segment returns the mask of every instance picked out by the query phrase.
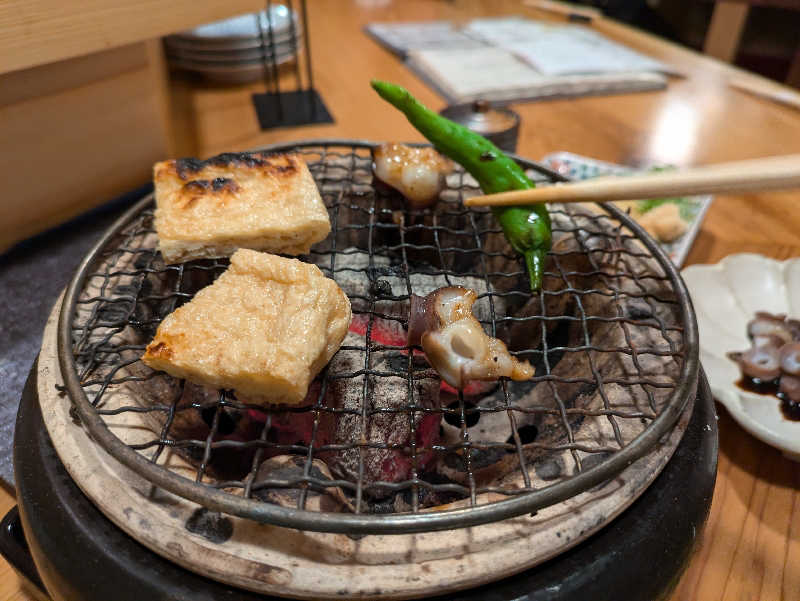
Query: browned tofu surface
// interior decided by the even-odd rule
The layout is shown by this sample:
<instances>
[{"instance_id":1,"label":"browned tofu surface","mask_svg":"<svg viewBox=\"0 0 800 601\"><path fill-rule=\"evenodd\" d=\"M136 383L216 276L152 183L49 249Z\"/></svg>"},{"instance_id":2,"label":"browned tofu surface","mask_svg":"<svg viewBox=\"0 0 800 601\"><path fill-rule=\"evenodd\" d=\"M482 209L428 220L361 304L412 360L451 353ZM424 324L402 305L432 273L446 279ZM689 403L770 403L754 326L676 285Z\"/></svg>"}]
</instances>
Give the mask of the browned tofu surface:
<instances>
[{"instance_id":1,"label":"browned tofu surface","mask_svg":"<svg viewBox=\"0 0 800 601\"><path fill-rule=\"evenodd\" d=\"M199 291L190 302L180 307L163 320L142 359L150 367L193 382L215 388L234 389L241 400L263 403L298 404L305 398L310 382L337 351L350 325L351 313L349 300L336 283L322 274L318 267L298 260L242 249L232 255L230 267L211 285Z\"/></svg>"},{"instance_id":2,"label":"browned tofu surface","mask_svg":"<svg viewBox=\"0 0 800 601\"><path fill-rule=\"evenodd\" d=\"M273 155L262 153L226 153L206 160L182 159L160 162L153 166L156 204L155 227L159 237L159 248L166 262L173 263L193 259L231 256L239 247L285 254L307 253L313 244L324 239L330 231L329 217L316 185L303 158L295 154Z\"/></svg>"}]
</instances>

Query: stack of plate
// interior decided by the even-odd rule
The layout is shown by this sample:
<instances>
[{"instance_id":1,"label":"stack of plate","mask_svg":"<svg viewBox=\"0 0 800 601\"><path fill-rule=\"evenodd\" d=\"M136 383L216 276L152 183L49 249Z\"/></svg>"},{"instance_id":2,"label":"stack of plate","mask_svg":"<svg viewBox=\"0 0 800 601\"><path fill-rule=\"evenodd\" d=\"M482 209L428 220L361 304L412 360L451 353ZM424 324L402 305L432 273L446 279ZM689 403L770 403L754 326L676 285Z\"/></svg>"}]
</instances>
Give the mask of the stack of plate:
<instances>
[{"instance_id":1,"label":"stack of plate","mask_svg":"<svg viewBox=\"0 0 800 601\"><path fill-rule=\"evenodd\" d=\"M301 33L296 13L284 5L276 5L258 13L245 14L197 27L191 30L168 36L164 39L167 61L171 67L200 74L207 79L221 83L244 83L257 80L268 74L267 68L273 61L273 48L275 65L281 65L295 58L300 41Z\"/></svg>"}]
</instances>

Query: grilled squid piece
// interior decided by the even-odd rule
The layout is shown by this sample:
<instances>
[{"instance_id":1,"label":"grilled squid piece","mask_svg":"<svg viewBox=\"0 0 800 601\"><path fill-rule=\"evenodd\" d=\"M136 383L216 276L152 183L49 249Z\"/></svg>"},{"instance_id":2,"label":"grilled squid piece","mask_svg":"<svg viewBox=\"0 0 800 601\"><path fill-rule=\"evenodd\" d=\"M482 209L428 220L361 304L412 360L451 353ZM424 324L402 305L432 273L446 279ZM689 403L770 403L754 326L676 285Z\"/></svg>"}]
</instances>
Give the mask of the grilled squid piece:
<instances>
[{"instance_id":1,"label":"grilled squid piece","mask_svg":"<svg viewBox=\"0 0 800 601\"><path fill-rule=\"evenodd\" d=\"M761 346L755 346L743 352L734 352L728 354L729 358L737 362L743 375L752 378L756 378L763 381L771 381L780 376L781 372L780 347L770 344L766 344Z\"/></svg>"},{"instance_id":2,"label":"grilled squid piece","mask_svg":"<svg viewBox=\"0 0 800 601\"><path fill-rule=\"evenodd\" d=\"M800 338L800 323L796 320L787 320L784 314L774 315L767 312L757 312L754 319L748 322L747 331L748 335L756 346L761 346L774 337L780 339L784 344L792 342L796 338Z\"/></svg>"},{"instance_id":3,"label":"grilled squid piece","mask_svg":"<svg viewBox=\"0 0 800 601\"><path fill-rule=\"evenodd\" d=\"M471 311L477 295L473 290L458 286L438 288L425 297L412 295L408 334L408 345L422 345L429 362L449 385L461 390L469 380L496 380L501 377L508 377L514 380L528 380L534 375L534 370L528 362L521 362L511 355L502 341L488 336Z\"/></svg>"},{"instance_id":4,"label":"grilled squid piece","mask_svg":"<svg viewBox=\"0 0 800 601\"><path fill-rule=\"evenodd\" d=\"M780 351L780 362L781 370L786 374L797 377L800 377L800 342L793 342L783 346Z\"/></svg>"},{"instance_id":5,"label":"grilled squid piece","mask_svg":"<svg viewBox=\"0 0 800 601\"><path fill-rule=\"evenodd\" d=\"M785 375L781 377L779 385L779 391L783 394L786 399L795 403L800 403L800 377L788 375Z\"/></svg>"},{"instance_id":6,"label":"grilled squid piece","mask_svg":"<svg viewBox=\"0 0 800 601\"><path fill-rule=\"evenodd\" d=\"M435 203L445 184L445 176L452 171L452 163L430 147L417 148L395 143L387 143L379 146L373 150L374 173L377 178L403 195L412 209L425 208Z\"/></svg>"},{"instance_id":7,"label":"grilled squid piece","mask_svg":"<svg viewBox=\"0 0 800 601\"><path fill-rule=\"evenodd\" d=\"M775 315L765 312L757 312L754 319L748 323L747 332L753 346L746 351L728 353L728 357L738 364L743 375L760 381L777 383L779 392L787 399L800 404L800 321L786 318L783 314Z\"/></svg>"}]
</instances>

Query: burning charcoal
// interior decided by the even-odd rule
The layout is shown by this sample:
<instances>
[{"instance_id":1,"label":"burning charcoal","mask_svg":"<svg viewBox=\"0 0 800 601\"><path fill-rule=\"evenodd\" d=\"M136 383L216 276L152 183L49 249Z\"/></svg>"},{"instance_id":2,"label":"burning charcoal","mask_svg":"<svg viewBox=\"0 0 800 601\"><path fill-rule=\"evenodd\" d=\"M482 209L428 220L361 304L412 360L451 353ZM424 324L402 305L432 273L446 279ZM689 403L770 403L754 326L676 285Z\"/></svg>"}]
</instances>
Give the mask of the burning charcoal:
<instances>
[{"instance_id":1,"label":"burning charcoal","mask_svg":"<svg viewBox=\"0 0 800 601\"><path fill-rule=\"evenodd\" d=\"M487 273L492 274L491 279L493 288L499 292L516 291L530 291L530 286L523 259L510 246L500 226L490 212L479 221L479 229L485 232L482 237L482 248L487 254L483 259L474 258L480 261L475 267L478 272L484 271L482 266L485 261ZM513 298L509 298L509 302L515 302L516 308L523 303L525 297L516 296ZM554 245L556 241L554 233Z\"/></svg>"},{"instance_id":2,"label":"burning charcoal","mask_svg":"<svg viewBox=\"0 0 800 601\"><path fill-rule=\"evenodd\" d=\"M353 445L352 448L323 454L334 474L356 483L359 473L359 458L363 456L363 481L365 494L377 497L387 494L381 487L369 487L376 482L397 482L410 478L412 461L408 450L411 436L409 411L380 412L381 409L403 410L409 405L408 384L404 374L393 376L370 377L365 395L364 382L365 375L350 377L335 377L364 370L364 352L341 349L330 363L329 372L335 379L330 379L326 405L347 411L339 415L335 429L334 443L338 445ZM422 449L417 456L417 469L422 469L430 460L433 454L430 449L438 437L440 414L417 411L414 418L417 448ZM439 401L439 382L436 377L418 379L414 381L414 403L421 408L437 408ZM392 360L401 353L382 352L375 355L371 367L375 372L390 372ZM343 346L365 347L365 339L352 331L346 337ZM362 440L369 444L382 445L398 445L399 448L365 447L360 451L356 445ZM365 429L362 430L362 400L368 403Z\"/></svg>"},{"instance_id":3,"label":"burning charcoal","mask_svg":"<svg viewBox=\"0 0 800 601\"><path fill-rule=\"evenodd\" d=\"M505 408L509 406L523 410L538 407L556 408L555 394L567 409L596 406L601 403L596 385L571 381L575 374L591 373L588 353L565 353L559 358L551 356L551 374L560 379L552 382L507 382L508 400L502 387L475 403L481 410L479 421L473 425L467 424L470 440L476 443L470 454L470 467L477 486L509 484L518 478L519 453L503 448L478 448L481 442L509 441L510 423ZM557 446L567 443L566 432L561 416L555 412L525 413L515 411L516 426L522 445L523 454L529 473L533 474L532 465L548 453L540 445ZM447 452L437 464L436 471L451 480L466 485L469 481L463 449L458 448ZM625 342L621 329L614 324L604 323L593 329L593 341L601 346L619 346ZM454 447L461 443L460 426L445 422L442 445ZM567 330L567 339L564 344L571 347L581 343L582 329L578 323L572 323ZM602 373L612 368L613 356L608 353L601 353L593 359L595 367ZM580 414L570 414L568 418L569 427L575 432L579 430L585 418Z\"/></svg>"},{"instance_id":4,"label":"burning charcoal","mask_svg":"<svg viewBox=\"0 0 800 601\"><path fill-rule=\"evenodd\" d=\"M193 294L210 285L225 271L229 263L227 259L205 259L203 260L196 260L185 264L182 275L181 282L181 291Z\"/></svg>"},{"instance_id":5,"label":"burning charcoal","mask_svg":"<svg viewBox=\"0 0 800 601\"><path fill-rule=\"evenodd\" d=\"M257 471L253 487L253 496L265 502L287 507L297 508L302 484L294 484L289 487L274 486L268 487L263 484L269 481L296 481L304 477L306 458L292 455L280 455L263 461ZM312 511L331 512L342 512L353 511L353 507L340 488L311 483L308 487L305 508ZM330 482L333 478L326 464L321 459L313 459L309 476L319 481Z\"/></svg>"},{"instance_id":6,"label":"burning charcoal","mask_svg":"<svg viewBox=\"0 0 800 601\"><path fill-rule=\"evenodd\" d=\"M590 282L591 276L579 275L591 272L592 268L588 255L582 251L574 237L563 236L553 243L552 251L554 255L549 256L542 283L542 289L544 293L544 312L540 295L532 295L522 308L512 314L516 318L528 318L521 321L513 321L508 330L508 345L511 350L518 351L537 348L541 344L542 322L548 335L559 325L560 320L541 320L534 317L543 315L551 317L571 316L575 314L575 295L564 291L569 287L580 289L592 287Z\"/></svg>"},{"instance_id":7,"label":"burning charcoal","mask_svg":"<svg viewBox=\"0 0 800 601\"><path fill-rule=\"evenodd\" d=\"M371 287L371 292L376 298L380 298L391 297L393 293L391 284L387 280L381 279L377 279L372 282Z\"/></svg>"},{"instance_id":8,"label":"burning charcoal","mask_svg":"<svg viewBox=\"0 0 800 601\"><path fill-rule=\"evenodd\" d=\"M509 435L510 427L505 394L501 388L497 388L493 393L474 403L464 402L467 429L470 439L475 445L470 452L470 469L477 484L484 485L496 481L515 470L519 464L518 453L503 446L487 444L482 448L482 443L513 442ZM462 442L460 416L452 414L446 417L443 425L442 444L451 448L436 465L437 473L455 482L465 485L469 484L465 450L459 446ZM524 445L531 441L522 434L531 428L537 432L541 429L545 434L542 438L552 438L554 434L550 416L517 414L516 421L526 459L530 459L541 454L541 450ZM509 393L508 404L515 407L526 407L536 402L533 398L539 385L529 381L510 384L505 388ZM447 408L459 410L460 404L457 400ZM479 414L480 418L469 418ZM543 402L540 395L537 402Z\"/></svg>"},{"instance_id":9,"label":"burning charcoal","mask_svg":"<svg viewBox=\"0 0 800 601\"><path fill-rule=\"evenodd\" d=\"M322 408L318 411L315 409L320 391L320 384L317 380L311 386L304 402L300 405L294 406L289 410L279 407L267 408L251 411L251 417L263 423L269 414L270 424L270 430L268 434L268 440L284 447L283 449L274 449L275 453L287 452L285 447L291 445L302 447L301 453L305 454L313 436L314 450L331 443L336 419L335 414ZM316 434L314 434L314 422L318 419Z\"/></svg>"},{"instance_id":10,"label":"burning charcoal","mask_svg":"<svg viewBox=\"0 0 800 601\"><path fill-rule=\"evenodd\" d=\"M305 412L272 412L270 433L269 438L279 445L293 445L306 447L311 443L315 414L310 410ZM314 438L314 447L317 448L322 445L329 444L331 428L328 422L333 419L330 413L320 412L320 425Z\"/></svg>"},{"instance_id":11,"label":"burning charcoal","mask_svg":"<svg viewBox=\"0 0 800 601\"><path fill-rule=\"evenodd\" d=\"M407 294L407 288L409 283L414 294L425 296L437 289L450 285L444 275L433 275L417 272L423 269L417 265L407 278L400 265L393 266L385 256L374 256L371 266L368 253L348 247L337 256L335 279L351 300L354 317L370 309L369 297L371 293L377 300L374 311L381 314L395 316L399 319L394 324L396 332L404 337L402 321L408 319L409 301L386 300L386 296L403 296ZM490 305L486 296L478 299L473 307L476 317L481 321L491 321ZM473 289L481 296L487 292L485 279L473 277L463 277L459 279L463 286ZM503 297L494 297L495 317L502 317L506 315L506 305ZM427 270L434 271L439 268L431 267ZM322 262L321 267L327 266Z\"/></svg>"},{"instance_id":12,"label":"burning charcoal","mask_svg":"<svg viewBox=\"0 0 800 601\"><path fill-rule=\"evenodd\" d=\"M186 382L182 388L179 380L166 376L158 375L142 381L133 381L126 384L137 393L133 396L144 409L156 406L169 407L177 400L174 412L166 438L178 441L192 440L205 441L209 433L219 397L219 391ZM251 448L228 448L216 448L212 453L207 472L210 476L225 479L237 479L246 474L250 467L255 450ZM229 440L243 442L258 438L263 425L252 418L249 412L229 407L223 407L219 418L216 440ZM142 413L143 419L156 438L161 435L169 415L166 411L153 410ZM173 450L197 467L202 459L204 449L198 446L177 447ZM131 372L140 376L153 374L150 369L137 362L131 366Z\"/></svg>"},{"instance_id":13,"label":"burning charcoal","mask_svg":"<svg viewBox=\"0 0 800 601\"><path fill-rule=\"evenodd\" d=\"M491 482L510 472L519 465L518 457L514 454L507 453L504 448L477 449L472 448L469 456L471 469L476 483L486 483ZM438 466L439 473L455 482L467 485L469 481L468 476L465 449L461 449L447 453Z\"/></svg>"},{"instance_id":14,"label":"burning charcoal","mask_svg":"<svg viewBox=\"0 0 800 601\"><path fill-rule=\"evenodd\" d=\"M354 248L365 249L370 246L370 238L374 247L392 246L398 244L397 230L393 227L370 228L368 224L374 195L368 192L364 194L349 194L342 198L337 193L331 194L323 193L324 200L328 209L334 209L337 215L337 222L348 226L340 225L335 233L336 249ZM330 256L329 252L332 248L333 236L329 236L326 240L317 244L312 251L312 256L319 253L315 259L320 261L320 266L330 266ZM387 225L392 224L391 211L384 210L389 203L379 195L373 215L377 223ZM377 259L387 259L384 253L378 253L373 256ZM337 252L336 263L342 257L341 252Z\"/></svg>"},{"instance_id":15,"label":"burning charcoal","mask_svg":"<svg viewBox=\"0 0 800 601\"><path fill-rule=\"evenodd\" d=\"M137 253L133 261L133 265L134 269L139 270L145 270L150 268L156 259L157 254L144 252L142 253Z\"/></svg>"},{"instance_id":16,"label":"burning charcoal","mask_svg":"<svg viewBox=\"0 0 800 601\"><path fill-rule=\"evenodd\" d=\"M371 262L368 253L352 247L348 247L337 253L333 277L342 289L350 299L354 315L369 308L369 298L374 280L379 278L385 280L382 273L392 271L389 259L382 255L374 255ZM318 261L320 268L327 268L331 265L329 257L324 256Z\"/></svg>"}]
</instances>

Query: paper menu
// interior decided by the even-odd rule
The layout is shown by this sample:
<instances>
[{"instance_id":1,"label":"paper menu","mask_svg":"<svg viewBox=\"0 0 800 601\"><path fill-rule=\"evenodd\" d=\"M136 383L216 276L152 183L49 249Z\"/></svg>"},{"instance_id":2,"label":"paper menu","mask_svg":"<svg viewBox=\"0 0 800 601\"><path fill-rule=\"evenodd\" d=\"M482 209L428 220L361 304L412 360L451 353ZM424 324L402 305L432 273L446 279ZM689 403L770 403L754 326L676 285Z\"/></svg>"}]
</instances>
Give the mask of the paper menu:
<instances>
[{"instance_id":1,"label":"paper menu","mask_svg":"<svg viewBox=\"0 0 800 601\"><path fill-rule=\"evenodd\" d=\"M663 75L648 72L632 73L606 73L555 75L540 73L508 51L491 46L477 49L434 49L409 52L407 65L435 88L451 103L462 103L481 99L498 102L516 100L662 89L667 84Z\"/></svg>"},{"instance_id":2,"label":"paper menu","mask_svg":"<svg viewBox=\"0 0 800 601\"><path fill-rule=\"evenodd\" d=\"M524 60L544 75L556 75L621 72L674 72L667 65L614 42L586 27L576 25L550 24L516 17L491 19L479 19L471 21L463 30L465 34L507 51Z\"/></svg>"},{"instance_id":3,"label":"paper menu","mask_svg":"<svg viewBox=\"0 0 800 601\"><path fill-rule=\"evenodd\" d=\"M452 103L460 103L480 99L499 102L570 96L617 93L662 89L668 84L663 72L675 72L666 65L609 40L593 30L584 27L535 21L519 17L476 19L461 27L447 21L409 23L372 23L364 29L382 44L405 58L408 66Z\"/></svg>"},{"instance_id":4,"label":"paper menu","mask_svg":"<svg viewBox=\"0 0 800 601\"><path fill-rule=\"evenodd\" d=\"M508 52L499 48L485 47L478 49L447 49L412 51L409 55L409 61L419 68L425 71L427 75L443 82L448 86L450 95L458 97L470 97L477 94L488 94L509 89L513 91L537 85L541 82L542 76Z\"/></svg>"},{"instance_id":5,"label":"paper menu","mask_svg":"<svg viewBox=\"0 0 800 601\"><path fill-rule=\"evenodd\" d=\"M382 23L370 23L365 28L366 32L394 52L405 57L410 50L432 49L439 48L466 48L485 47L485 43L479 39L470 36L458 29L450 21L430 21L428 22Z\"/></svg>"}]
</instances>

